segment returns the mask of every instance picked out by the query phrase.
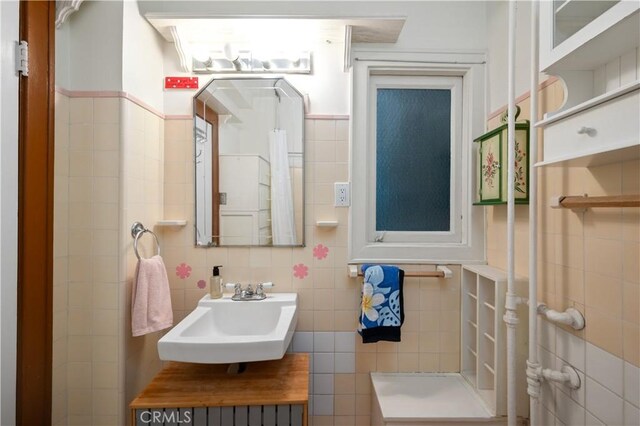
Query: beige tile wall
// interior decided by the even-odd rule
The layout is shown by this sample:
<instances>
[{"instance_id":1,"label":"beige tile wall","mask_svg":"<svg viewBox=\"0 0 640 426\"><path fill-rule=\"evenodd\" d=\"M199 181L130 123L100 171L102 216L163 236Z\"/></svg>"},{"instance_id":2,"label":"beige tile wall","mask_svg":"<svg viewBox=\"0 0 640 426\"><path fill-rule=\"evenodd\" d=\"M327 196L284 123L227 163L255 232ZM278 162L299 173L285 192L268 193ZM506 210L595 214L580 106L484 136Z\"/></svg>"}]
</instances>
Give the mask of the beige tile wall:
<instances>
[{"instance_id":1,"label":"beige tile wall","mask_svg":"<svg viewBox=\"0 0 640 426\"><path fill-rule=\"evenodd\" d=\"M306 248L195 248L192 224L194 215L192 124L191 120L165 120L165 163L164 208L166 218L188 219L186 228L166 229L163 233L163 256L169 273L175 317L179 320L192 310L207 290L212 265L221 264L223 279L230 281L274 281L277 291L296 291L300 297L300 312L297 331L355 331L359 305L360 281L348 278L346 272L347 257L348 209L333 207L333 182L348 181L348 120L306 120L305 227ZM314 416L313 425L368 425L370 405L370 371L459 371L459 328L460 268L453 266L454 278L449 280L408 278L405 284L405 320L402 343L357 344L356 349L356 373L334 375L334 416ZM313 249L318 243L330 248L327 258L320 260L314 258ZM309 267L308 274L303 280L293 276L293 266L301 263ZM181 280L176 274L176 265L187 263L192 269L189 277ZM334 229L316 228L316 220L339 220L339 226ZM207 286L200 290L197 283L203 279Z\"/></svg>"},{"instance_id":2,"label":"beige tile wall","mask_svg":"<svg viewBox=\"0 0 640 426\"><path fill-rule=\"evenodd\" d=\"M164 120L133 102L122 99L121 108L123 120L121 128L123 137L121 163L122 172L121 203L121 225L119 229L119 252L122 263L119 288L124 290L120 295L120 304L119 319L123 345L119 355L124 369L120 376L124 382L120 389L122 393L120 400L126 404L117 410L120 415L125 414L129 403L150 381L162 366L157 354L157 342L163 332L157 332L138 337L131 337L131 290L137 261L133 248L133 241L130 229L133 222L139 221L160 235L160 231L155 225L163 216L164 136ZM146 234L141 237L139 243L139 252L142 257L150 257L156 253L155 242L151 235ZM122 418L119 424L125 424ZM163 240L161 244L164 250Z\"/></svg>"},{"instance_id":3,"label":"beige tile wall","mask_svg":"<svg viewBox=\"0 0 640 426\"><path fill-rule=\"evenodd\" d=\"M52 425L67 425L67 354L68 278L68 213L69 191L69 97L56 92L55 103L55 155L54 178L54 250L53 315L53 350L52 397Z\"/></svg>"},{"instance_id":4,"label":"beige tile wall","mask_svg":"<svg viewBox=\"0 0 640 426\"><path fill-rule=\"evenodd\" d=\"M118 350L119 346L118 309L118 254L120 147L120 106L117 98L70 98L69 103L69 133L68 223L68 308L67 323L68 337L67 352L68 424L118 424Z\"/></svg>"},{"instance_id":5,"label":"beige tile wall","mask_svg":"<svg viewBox=\"0 0 640 426\"><path fill-rule=\"evenodd\" d=\"M567 329L591 343L635 365L640 366L640 295L640 208L589 209L585 212L549 208L549 198L554 195L612 195L640 193L640 160L631 160L591 168L549 167L537 169L539 178L539 250L538 257L539 293L540 300L559 310L572 306L584 313L587 327L579 332ZM489 264L502 268L506 268L506 206L487 207L487 243ZM516 273L528 277L528 206L517 206L516 211ZM553 111L561 104L563 94L559 81L541 91L541 111ZM521 105L524 119L530 116L529 102L527 98ZM498 125L495 119L490 122L490 128Z\"/></svg>"},{"instance_id":6,"label":"beige tile wall","mask_svg":"<svg viewBox=\"0 0 640 426\"><path fill-rule=\"evenodd\" d=\"M121 425L126 424L128 403L160 368L156 345L160 333L138 338L130 338L130 292L135 263L130 232L131 223L137 219L150 228L163 216L164 120L125 98L103 98L67 97L58 93L56 99L55 231L54 294L54 341L53 414L54 424L85 425ZM141 253L148 257L152 249L149 238L141 241Z\"/></svg>"}]
</instances>

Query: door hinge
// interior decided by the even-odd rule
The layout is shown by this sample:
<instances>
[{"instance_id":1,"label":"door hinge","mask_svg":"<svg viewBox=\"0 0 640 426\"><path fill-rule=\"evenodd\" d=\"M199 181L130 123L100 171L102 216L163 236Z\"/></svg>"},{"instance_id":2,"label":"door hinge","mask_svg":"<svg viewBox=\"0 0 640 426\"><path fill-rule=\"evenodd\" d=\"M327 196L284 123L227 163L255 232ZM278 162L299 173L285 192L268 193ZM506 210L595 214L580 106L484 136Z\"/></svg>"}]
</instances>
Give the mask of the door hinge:
<instances>
[{"instance_id":1,"label":"door hinge","mask_svg":"<svg viewBox=\"0 0 640 426\"><path fill-rule=\"evenodd\" d=\"M24 41L16 42L16 73L24 76L28 76L29 72L29 57L28 42Z\"/></svg>"}]
</instances>

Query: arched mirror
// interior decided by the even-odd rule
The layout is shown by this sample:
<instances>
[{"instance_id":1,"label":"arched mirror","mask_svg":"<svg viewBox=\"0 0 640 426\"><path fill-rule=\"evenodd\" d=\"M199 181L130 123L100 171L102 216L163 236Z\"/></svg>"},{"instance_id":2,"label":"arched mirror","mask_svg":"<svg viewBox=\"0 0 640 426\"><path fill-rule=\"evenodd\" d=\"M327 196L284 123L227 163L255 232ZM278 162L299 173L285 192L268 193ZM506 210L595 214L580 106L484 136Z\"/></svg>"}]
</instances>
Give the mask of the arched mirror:
<instances>
[{"instance_id":1,"label":"arched mirror","mask_svg":"<svg viewBox=\"0 0 640 426\"><path fill-rule=\"evenodd\" d=\"M222 78L212 80L194 98L194 145L196 211L195 226L195 246L304 246L304 100L300 93L283 78Z\"/></svg>"}]
</instances>

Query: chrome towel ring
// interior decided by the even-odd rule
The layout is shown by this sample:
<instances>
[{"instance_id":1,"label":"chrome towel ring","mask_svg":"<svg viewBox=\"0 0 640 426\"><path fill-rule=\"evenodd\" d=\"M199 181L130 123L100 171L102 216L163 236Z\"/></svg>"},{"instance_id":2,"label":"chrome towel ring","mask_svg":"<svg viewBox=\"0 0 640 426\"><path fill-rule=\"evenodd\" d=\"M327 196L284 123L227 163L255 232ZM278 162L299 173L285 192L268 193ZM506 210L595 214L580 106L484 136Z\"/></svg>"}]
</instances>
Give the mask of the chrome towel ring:
<instances>
[{"instance_id":1,"label":"chrome towel ring","mask_svg":"<svg viewBox=\"0 0 640 426\"><path fill-rule=\"evenodd\" d=\"M131 234L134 239L134 250L136 257L140 260L142 259L139 254L137 246L139 238L145 233L150 233L154 237L156 244L158 257L160 254L160 246L159 241L157 236L154 232L149 229L145 228L141 222L134 222L131 228Z\"/></svg>"}]
</instances>

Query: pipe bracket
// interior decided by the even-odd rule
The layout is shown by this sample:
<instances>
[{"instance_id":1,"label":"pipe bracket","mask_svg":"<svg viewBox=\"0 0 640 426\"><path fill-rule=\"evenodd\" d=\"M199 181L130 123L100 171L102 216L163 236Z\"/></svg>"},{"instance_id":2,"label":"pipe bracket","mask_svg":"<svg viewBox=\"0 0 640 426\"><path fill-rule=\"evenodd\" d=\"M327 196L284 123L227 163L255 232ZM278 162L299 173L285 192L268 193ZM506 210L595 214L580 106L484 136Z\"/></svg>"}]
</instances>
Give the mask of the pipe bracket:
<instances>
[{"instance_id":1,"label":"pipe bracket","mask_svg":"<svg viewBox=\"0 0 640 426\"><path fill-rule=\"evenodd\" d=\"M512 327L514 328L519 324L519 320L515 312L516 311L507 310L504 315L503 317L503 321L507 324L507 327Z\"/></svg>"},{"instance_id":2,"label":"pipe bracket","mask_svg":"<svg viewBox=\"0 0 640 426\"><path fill-rule=\"evenodd\" d=\"M582 330L585 326L585 320L583 315L576 308L568 308L563 312L559 312L548 308L547 304L541 303L537 307L537 313L545 316L549 320L553 322L568 325L577 330Z\"/></svg>"},{"instance_id":3,"label":"pipe bracket","mask_svg":"<svg viewBox=\"0 0 640 426\"><path fill-rule=\"evenodd\" d=\"M540 364L531 362L528 360L526 361L527 367L526 373L527 379L527 393L533 398L539 398L540 396L541 381L540 380L542 368Z\"/></svg>"}]
</instances>

